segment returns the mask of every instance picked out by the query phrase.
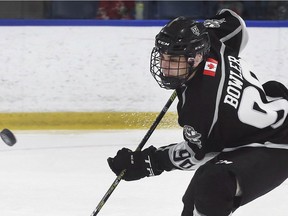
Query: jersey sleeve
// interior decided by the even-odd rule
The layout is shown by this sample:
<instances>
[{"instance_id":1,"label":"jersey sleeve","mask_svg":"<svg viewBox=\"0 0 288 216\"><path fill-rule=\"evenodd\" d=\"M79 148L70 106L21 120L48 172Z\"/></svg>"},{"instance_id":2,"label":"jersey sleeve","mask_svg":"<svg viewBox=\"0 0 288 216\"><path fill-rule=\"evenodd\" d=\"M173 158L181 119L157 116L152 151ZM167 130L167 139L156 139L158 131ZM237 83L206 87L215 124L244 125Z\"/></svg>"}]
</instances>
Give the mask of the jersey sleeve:
<instances>
[{"instance_id":1,"label":"jersey sleeve","mask_svg":"<svg viewBox=\"0 0 288 216\"><path fill-rule=\"evenodd\" d=\"M223 9L214 17L210 19L205 20L204 23L205 27L209 30L209 29L213 31L214 35L222 42L233 50L239 55L240 52L246 47L248 40L248 33L246 25L244 21L241 17L231 10L227 9Z\"/></svg>"}]
</instances>

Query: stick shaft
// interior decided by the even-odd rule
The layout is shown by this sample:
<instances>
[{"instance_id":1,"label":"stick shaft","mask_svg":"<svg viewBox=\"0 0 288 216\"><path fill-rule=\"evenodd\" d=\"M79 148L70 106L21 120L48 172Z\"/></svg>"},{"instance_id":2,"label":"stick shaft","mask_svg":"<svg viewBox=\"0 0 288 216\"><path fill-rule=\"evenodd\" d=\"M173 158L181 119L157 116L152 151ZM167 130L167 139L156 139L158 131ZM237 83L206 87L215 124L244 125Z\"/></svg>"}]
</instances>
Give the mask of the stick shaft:
<instances>
[{"instance_id":1,"label":"stick shaft","mask_svg":"<svg viewBox=\"0 0 288 216\"><path fill-rule=\"evenodd\" d=\"M173 102L176 97L177 96L176 91L174 91L157 117L144 137L136 149L136 151L141 151L141 150L144 146L164 116ZM116 178L112 184L99 203L95 209L92 213L91 216L95 216L99 213L101 209L104 205L113 192L120 182L124 175L126 171L127 170L123 170Z\"/></svg>"}]
</instances>

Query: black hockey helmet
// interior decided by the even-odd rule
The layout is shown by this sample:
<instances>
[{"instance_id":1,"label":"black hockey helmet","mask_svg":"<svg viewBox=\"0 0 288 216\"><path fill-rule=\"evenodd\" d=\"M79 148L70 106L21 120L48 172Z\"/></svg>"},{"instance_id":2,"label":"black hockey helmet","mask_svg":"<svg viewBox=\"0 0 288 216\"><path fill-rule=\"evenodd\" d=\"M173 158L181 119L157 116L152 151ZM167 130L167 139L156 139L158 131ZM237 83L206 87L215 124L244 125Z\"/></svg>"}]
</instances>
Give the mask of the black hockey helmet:
<instances>
[{"instance_id":1,"label":"black hockey helmet","mask_svg":"<svg viewBox=\"0 0 288 216\"><path fill-rule=\"evenodd\" d=\"M184 84L190 77L192 73L198 69L199 63L197 67L194 66L194 61L196 54L201 54L203 58L202 61L204 60L206 56L210 49L210 41L208 33L206 29L203 24L194 20L193 19L181 16L167 23L155 37L155 46L152 51L151 55L150 64L150 71L153 76L160 86L167 89L174 89ZM174 61L176 56L180 56L185 57L185 61L187 66L185 66L186 72L185 74L173 75L174 76L165 75L163 71L165 70L169 70L169 68L165 68L162 64L163 58L163 54L174 58Z\"/></svg>"}]
</instances>

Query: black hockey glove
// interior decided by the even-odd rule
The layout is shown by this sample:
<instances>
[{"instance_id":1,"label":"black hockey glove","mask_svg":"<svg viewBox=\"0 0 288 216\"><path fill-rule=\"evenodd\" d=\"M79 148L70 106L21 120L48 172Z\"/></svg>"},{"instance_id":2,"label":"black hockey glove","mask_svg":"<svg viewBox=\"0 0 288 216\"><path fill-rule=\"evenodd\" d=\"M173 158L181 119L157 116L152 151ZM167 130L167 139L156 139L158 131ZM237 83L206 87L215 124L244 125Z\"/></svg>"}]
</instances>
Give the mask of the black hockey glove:
<instances>
[{"instance_id":1,"label":"black hockey glove","mask_svg":"<svg viewBox=\"0 0 288 216\"><path fill-rule=\"evenodd\" d=\"M107 161L112 171L118 176L121 172L122 170L126 169L125 175L123 177L124 180L128 181L137 180L143 178L147 176L154 176L159 175L164 171L160 169L158 169L158 165L156 160L155 151L156 153L156 148L152 146L150 146L150 147L142 151L136 151L134 152L129 149L125 148L123 148L117 152L117 155L113 158L109 157Z\"/></svg>"}]
</instances>

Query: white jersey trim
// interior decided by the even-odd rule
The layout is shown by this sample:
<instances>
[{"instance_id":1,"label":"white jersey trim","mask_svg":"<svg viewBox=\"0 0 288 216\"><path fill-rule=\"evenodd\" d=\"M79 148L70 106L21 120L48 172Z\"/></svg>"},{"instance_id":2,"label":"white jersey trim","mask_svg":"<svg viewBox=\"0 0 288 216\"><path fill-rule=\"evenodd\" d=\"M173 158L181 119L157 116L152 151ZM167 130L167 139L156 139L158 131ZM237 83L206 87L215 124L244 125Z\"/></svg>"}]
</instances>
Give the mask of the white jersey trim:
<instances>
[{"instance_id":1,"label":"white jersey trim","mask_svg":"<svg viewBox=\"0 0 288 216\"><path fill-rule=\"evenodd\" d=\"M248 42L249 38L249 37L245 21L236 13L234 11L227 9L223 9L218 13L220 14L225 13L223 12L227 11L233 15L234 17L238 19L241 25L233 32L221 39L220 41L224 41L228 40L237 34L242 30L242 39L239 51L240 54L242 51L246 46Z\"/></svg>"},{"instance_id":2,"label":"white jersey trim","mask_svg":"<svg viewBox=\"0 0 288 216\"><path fill-rule=\"evenodd\" d=\"M263 143L265 144L259 143L253 143L245 145L232 148L226 148L221 151L224 152L228 152L236 150L241 148L248 147L259 147L257 148L262 147L270 148L281 149L287 149L288 151L288 144L278 144L267 141L267 142Z\"/></svg>"},{"instance_id":3,"label":"white jersey trim","mask_svg":"<svg viewBox=\"0 0 288 216\"><path fill-rule=\"evenodd\" d=\"M221 66L222 64L221 71L221 80L220 80L218 89L217 94L215 106L215 110L212 124L211 125L208 135L208 137L209 137L212 130L214 126L218 119L218 114L219 106L221 98L224 85L225 79L225 70L226 70L225 66L224 55L225 49L226 47L224 43L223 42L220 50L221 60Z\"/></svg>"}]
</instances>

